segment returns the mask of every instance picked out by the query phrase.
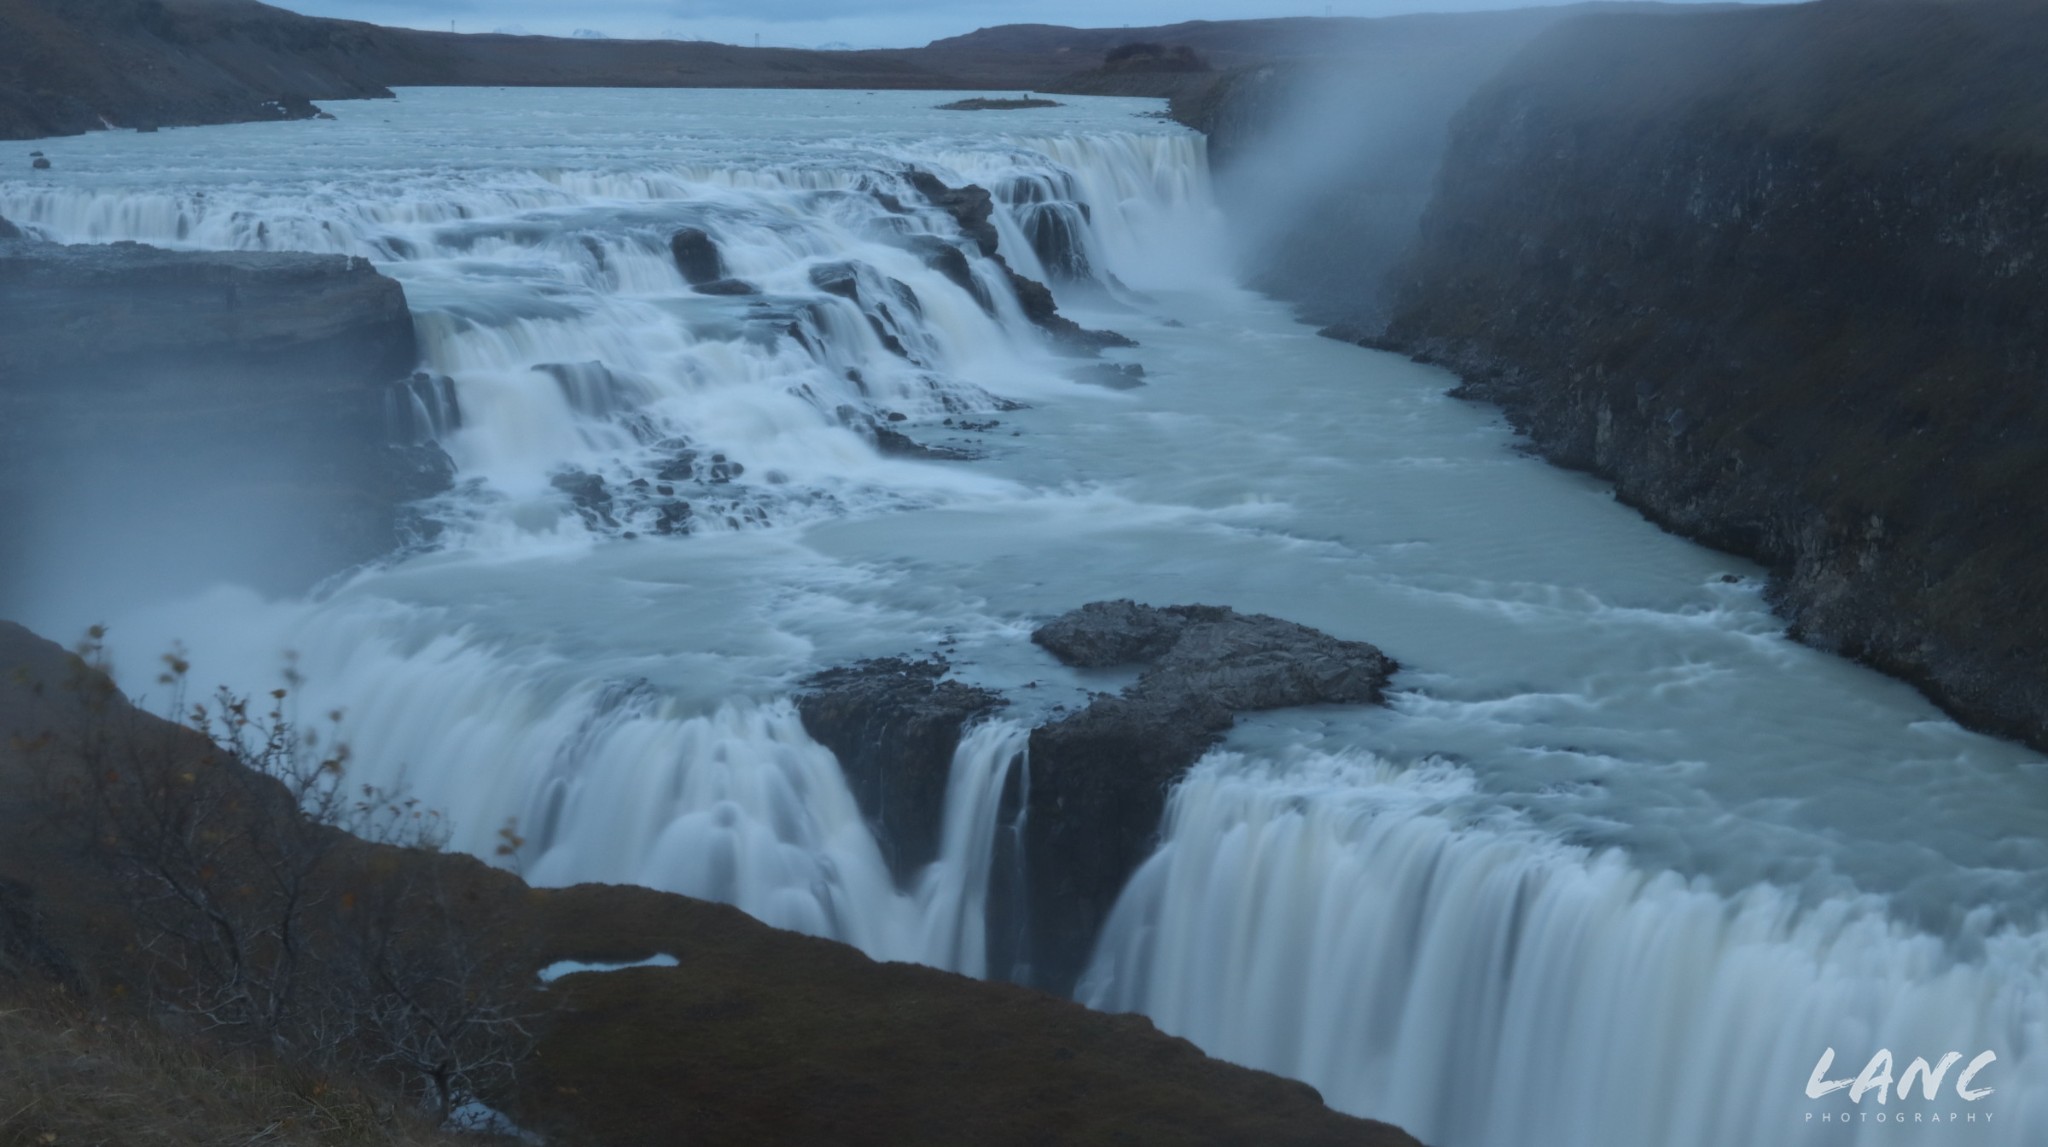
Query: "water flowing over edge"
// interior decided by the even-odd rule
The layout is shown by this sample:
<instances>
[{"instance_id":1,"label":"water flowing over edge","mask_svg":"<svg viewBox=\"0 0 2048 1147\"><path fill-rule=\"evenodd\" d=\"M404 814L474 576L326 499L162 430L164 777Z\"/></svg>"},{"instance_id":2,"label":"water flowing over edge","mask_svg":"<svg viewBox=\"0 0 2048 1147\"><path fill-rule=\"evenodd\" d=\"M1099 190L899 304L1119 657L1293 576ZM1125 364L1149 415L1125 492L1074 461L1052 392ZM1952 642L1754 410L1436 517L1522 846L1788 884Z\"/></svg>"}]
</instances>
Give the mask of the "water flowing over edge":
<instances>
[{"instance_id":1,"label":"water flowing over edge","mask_svg":"<svg viewBox=\"0 0 2048 1147\"><path fill-rule=\"evenodd\" d=\"M2048 1109L2034 1080L2048 1029L2048 937L2004 933L1989 939L1980 960L1959 961L1941 940L1898 927L1877 898L1832 900L1812 911L1767 885L1730 900L1698 882L1635 868L1622 854L1565 846L1504 815L1476 821L1451 811L1474 783L1468 770L1442 763L1398 769L1366 754L1303 753L1286 762L1214 752L1173 793L1160 849L1132 879L1105 929L1078 997L1098 1009L1140 1011L1218 1055L1314 1083L1334 1106L1397 1122L1428 1142L1469 1145L1957 1142L1958 1128L1925 1120L1976 1112L1970 1143L2028 1143ZM1852 1075L1879 1047L1893 1050L1901 1073L1913 1057L1975 1056L1988 1045L2000 1058L1984 1079L2004 1092L1976 1103L1910 1097L1806 1100L1799 1092L1823 1047L1842 1049L1834 1075Z\"/></svg>"},{"instance_id":2,"label":"water flowing over edge","mask_svg":"<svg viewBox=\"0 0 2048 1147\"><path fill-rule=\"evenodd\" d=\"M443 441L466 484L431 511L449 551L524 559L635 534L715 533L1010 495L992 480L910 466L887 456L880 430L986 416L1014 400L1056 395L1065 368L1004 280L904 178L912 165L994 190L1002 252L1021 274L1105 297L1217 273L1215 251L1186 238L1214 225L1199 139L1111 133L747 167L685 162L626 171L543 167L471 179L438 171L367 192L340 183L159 192L5 189L0 212L51 239L365 254L409 286L433 375L393 420ZM1982 1141L2015 1145L2048 1114L2034 1075L2048 1031L2042 937L1993 934L1970 960L1888 921L1874 897L1803 908L1768 886L1735 897L1549 839L1509 818L1471 822L1443 807L1471 778L1449 765L1395 769L1364 756L1265 760L1218 753L1176 789L1160 851L1132 878L1080 994L1095 1007L1140 1010L1219 1055L1309 1080L1338 1107L1390 1119L1445 1145L1934 1142L1954 1128L1804 1123L1805 1111L1875 1110L1791 1102L1821 1046L1839 1047L1848 1072L1880 1045L1907 1059L1994 1043L2003 1090ZM366 780L403 788L451 816L461 848L488 855L509 816L529 838L520 862L537 883L620 880L727 901L770 923L852 942L874 955L988 974L988 906L1005 789L1026 767L1022 725L993 720L968 732L953 759L939 860L902 886L893 879L833 759L774 695L686 706L645 681L530 658L435 612L343 593L290 627L320 701L345 705ZM690 226L715 238L727 273L758 296L706 296L679 279L672 235ZM936 242L968 259L965 281L926 261Z\"/></svg>"}]
</instances>

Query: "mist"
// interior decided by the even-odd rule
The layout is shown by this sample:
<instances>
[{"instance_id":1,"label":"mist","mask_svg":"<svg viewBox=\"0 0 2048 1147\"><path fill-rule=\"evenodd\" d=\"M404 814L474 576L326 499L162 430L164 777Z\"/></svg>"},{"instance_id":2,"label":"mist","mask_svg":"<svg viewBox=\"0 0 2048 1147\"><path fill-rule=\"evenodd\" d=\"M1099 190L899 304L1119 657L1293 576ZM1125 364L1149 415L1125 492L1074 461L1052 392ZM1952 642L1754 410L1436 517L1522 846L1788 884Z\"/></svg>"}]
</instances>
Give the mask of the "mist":
<instances>
[{"instance_id":1,"label":"mist","mask_svg":"<svg viewBox=\"0 0 2048 1147\"><path fill-rule=\"evenodd\" d=\"M1418 225L1433 195L1454 118L1467 101L1535 38L1561 21L1585 16L1584 4L1468 16L1442 15L1364 24L1323 56L1277 63L1227 76L1209 98L1195 117L1209 134L1219 201L1231 217L1239 264L1255 284L1296 301L1311 322L1335 323L1369 336L1385 323L1391 274L1419 235Z\"/></svg>"}]
</instances>

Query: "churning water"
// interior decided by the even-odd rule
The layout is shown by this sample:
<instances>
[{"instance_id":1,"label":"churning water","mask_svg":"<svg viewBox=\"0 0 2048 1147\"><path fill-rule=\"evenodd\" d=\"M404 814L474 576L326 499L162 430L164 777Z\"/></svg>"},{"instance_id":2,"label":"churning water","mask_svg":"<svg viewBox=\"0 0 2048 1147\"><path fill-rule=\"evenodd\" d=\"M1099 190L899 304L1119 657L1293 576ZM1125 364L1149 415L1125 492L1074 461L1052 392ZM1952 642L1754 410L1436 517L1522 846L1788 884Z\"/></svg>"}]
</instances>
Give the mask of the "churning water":
<instances>
[{"instance_id":1,"label":"churning water","mask_svg":"<svg viewBox=\"0 0 2048 1147\"><path fill-rule=\"evenodd\" d=\"M55 177L0 183L0 213L52 239L360 253L407 285L430 369L454 389L419 399L460 469L459 488L432 506L440 543L291 602L224 586L192 600L122 603L114 635L138 674L175 637L192 645L204 674L259 688L292 648L318 707L343 706L365 780L408 788L453 818L459 845L488 855L509 817L528 839L520 863L536 881L626 880L729 901L772 923L848 940L875 954L985 973L983 912L1003 787L1022 759L1030 705L965 737L955 758L940 859L906 885L893 880L829 752L806 736L786 696L802 674L859 657L941 649L972 679L1052 704L1090 685L1027 644L1033 623L1096 598L1232 604L1379 644L1407 665L1388 709L1282 712L1246 723L1175 790L1157 855L1130 881L1079 991L1093 1005L1142 1010L1216 1054L1311 1081L1335 1106L1396 1121L1441 1147L2030 1142L2048 1122L2048 772L2034 753L1959 730L1906 687L1790 643L1760 600L1757 570L1658 533L1588 480L1520 456L1494 414L1447 399L1444 373L1316 338L1276 304L1232 285L1230 230L1210 200L1201 141L1124 99L1022 113L940 113L932 93L407 91L397 103L338 105L341 120L48 141ZM1147 386L1112 390L1028 324L1001 274L907 183L909 168L996 191L1001 248L1022 273L1053 282L1069 315L1135 337ZM1963 1052L1935 1101L1894 1089L1807 1099L1807 1078L1825 1047L1846 1078L1882 1047L1906 1063ZM693 292L668 250L678 228L703 228L753 296ZM61 634L107 614L108 603L49 600L28 620ZM1958 1099L1955 1076L1986 1049L1988 1097ZM903 457L883 430L975 459ZM934 243L963 252L971 278L935 270Z\"/></svg>"}]
</instances>

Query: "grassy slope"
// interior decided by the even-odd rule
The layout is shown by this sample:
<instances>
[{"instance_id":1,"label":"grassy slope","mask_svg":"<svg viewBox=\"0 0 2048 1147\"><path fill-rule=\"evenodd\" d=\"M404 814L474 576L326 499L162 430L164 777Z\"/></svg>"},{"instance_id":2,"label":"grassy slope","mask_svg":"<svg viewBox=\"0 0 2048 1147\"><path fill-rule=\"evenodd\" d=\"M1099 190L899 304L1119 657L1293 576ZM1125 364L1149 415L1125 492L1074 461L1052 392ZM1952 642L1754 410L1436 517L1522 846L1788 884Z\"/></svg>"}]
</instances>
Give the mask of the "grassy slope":
<instances>
[{"instance_id":1,"label":"grassy slope","mask_svg":"<svg viewBox=\"0 0 2048 1147\"><path fill-rule=\"evenodd\" d=\"M536 1000L551 1009L539 1051L509 1103L522 1120L564 1142L625 1145L724 1142L917 1145L1125 1142L1308 1144L1414 1147L1414 1141L1393 1128L1335 1114L1305 1085L1216 1061L1138 1017L1106 1015L1014 986L975 981L921 966L876 963L848 946L771 929L732 908L643 889L595 886L541 892L470 858L362 847L354 862L366 873L390 865L441 865L454 901L532 942L514 957L540 967L559 959L628 961L668 952L680 967L566 977ZM136 972L117 904L35 806L43 778L77 764L28 747L46 730L74 730L80 713L67 655L19 628L0 621L0 879L35 889L45 918L41 931L104 1002ZM204 1062L151 1066L160 1052L143 1043L135 1064L110 1068L141 1100L188 1106L190 1100L152 1089L186 1087L215 1069ZM42 1062L87 1038L40 1023L16 1030L0 1025L0 1057L11 1039L25 1070L62 1075L62 1065ZM169 753L202 753L207 747L169 725L135 714L143 743ZM0 942L0 989L9 978L5 944Z\"/></svg>"},{"instance_id":2,"label":"grassy slope","mask_svg":"<svg viewBox=\"0 0 2048 1147\"><path fill-rule=\"evenodd\" d=\"M230 1055L133 1019L92 1013L71 1000L45 992L8 990L0 975L0 1147L58 1147L99 1144L193 1147L254 1143L292 1147L422 1147L495 1142L428 1128L391 1095L351 1083L303 1076L270 1063Z\"/></svg>"}]
</instances>

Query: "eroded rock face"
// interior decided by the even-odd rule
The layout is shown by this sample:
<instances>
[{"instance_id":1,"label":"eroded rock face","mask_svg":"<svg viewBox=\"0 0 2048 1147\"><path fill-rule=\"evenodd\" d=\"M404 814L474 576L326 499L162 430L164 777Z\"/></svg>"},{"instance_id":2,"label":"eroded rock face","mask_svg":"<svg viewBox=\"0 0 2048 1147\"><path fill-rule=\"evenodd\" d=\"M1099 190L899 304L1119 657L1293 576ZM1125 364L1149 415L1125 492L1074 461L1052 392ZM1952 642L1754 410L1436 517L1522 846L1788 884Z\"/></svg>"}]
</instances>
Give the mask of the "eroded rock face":
<instances>
[{"instance_id":1,"label":"eroded rock face","mask_svg":"<svg viewBox=\"0 0 2048 1147\"><path fill-rule=\"evenodd\" d=\"M1496 402L1547 459L1612 479L1617 498L1673 531L1771 566L1774 603L1802 639L1910 680L1967 723L2048 746L2048 456L2039 445L2048 435L2048 181L2034 109L2048 89L2040 70L2015 63L2048 49L2048 10L2034 3L1716 12L1666 22L1637 15L1562 27L1470 105L1459 123L1419 244L1401 275L1387 345L1458 371L1465 395Z\"/></svg>"},{"instance_id":2,"label":"eroded rock face","mask_svg":"<svg viewBox=\"0 0 2048 1147\"><path fill-rule=\"evenodd\" d=\"M944 678L950 667L943 660L880 659L826 671L807 680L796 704L810 736L832 749L899 882L936 858L952 757L964 729L1007 704L995 693Z\"/></svg>"},{"instance_id":3,"label":"eroded rock face","mask_svg":"<svg viewBox=\"0 0 2048 1147\"><path fill-rule=\"evenodd\" d=\"M1171 785L1233 725L1236 714L1305 704L1378 704L1396 663L1369 644L1342 640L1284 620L1211 606L1155 607L1115 600L1083 606L1039 628L1032 640L1064 663L1080 669L1139 667L1139 679L1118 695L1099 694L1083 708L1034 728L1029 741L1028 789L1005 795L1003 822L1014 823L1011 801L1023 801L1023 887L1005 877L990 888L989 945L991 972L1059 993L1071 992L1100 926L1132 871L1152 852ZM811 735L833 750L900 881L936 857L951 760L963 730L1007 704L996 693L947 679L947 662L886 659L828 671L807 680L796 704Z\"/></svg>"},{"instance_id":4,"label":"eroded rock face","mask_svg":"<svg viewBox=\"0 0 2048 1147\"><path fill-rule=\"evenodd\" d=\"M1237 713L1323 703L1378 704L1396 663L1370 644L1342 640L1284 620L1209 606L1154 607L1120 601L1088 604L1036 630L1032 640L1074 668L1146 667L1136 683L1116 696L1101 696L1081 711L1033 730L1030 803L1025 825L1032 982L1058 992L1071 990L1103 921L1132 870L1151 852L1172 783L1231 727Z\"/></svg>"},{"instance_id":5,"label":"eroded rock face","mask_svg":"<svg viewBox=\"0 0 2048 1147\"><path fill-rule=\"evenodd\" d=\"M319 578L394 549L406 525L401 506L447 488L453 465L416 423L415 336L403 289L359 258L305 254L171 252L137 244L74 246L0 239L0 521L10 537L75 538L96 534L105 545L98 560L157 566L168 581L230 578L276 591L300 590ZM0 604L13 598L28 558L0 570Z\"/></svg>"},{"instance_id":6,"label":"eroded rock face","mask_svg":"<svg viewBox=\"0 0 2048 1147\"><path fill-rule=\"evenodd\" d=\"M964 236L975 243L983 256L995 260L1005 273L1026 317L1053 337L1054 342L1068 352L1092 356L1107 348L1137 346L1133 340L1117 332L1089 330L1060 314L1052 291L1044 284L1015 272L999 252L999 237L992 221L993 199L989 191L975 184L953 189L929 173L912 168L905 177L928 203L952 215ZM992 308L984 289L974 282L961 253L954 249L950 256L932 246L919 251L933 267L967 288L987 310Z\"/></svg>"},{"instance_id":7,"label":"eroded rock face","mask_svg":"<svg viewBox=\"0 0 2048 1147\"><path fill-rule=\"evenodd\" d=\"M933 206L945 211L954 218L964 236L973 241L985 258L998 256L999 234L992 221L994 205L990 192L980 186L971 184L958 188L951 187L928 172L912 168L905 176L913 188Z\"/></svg>"}]
</instances>

